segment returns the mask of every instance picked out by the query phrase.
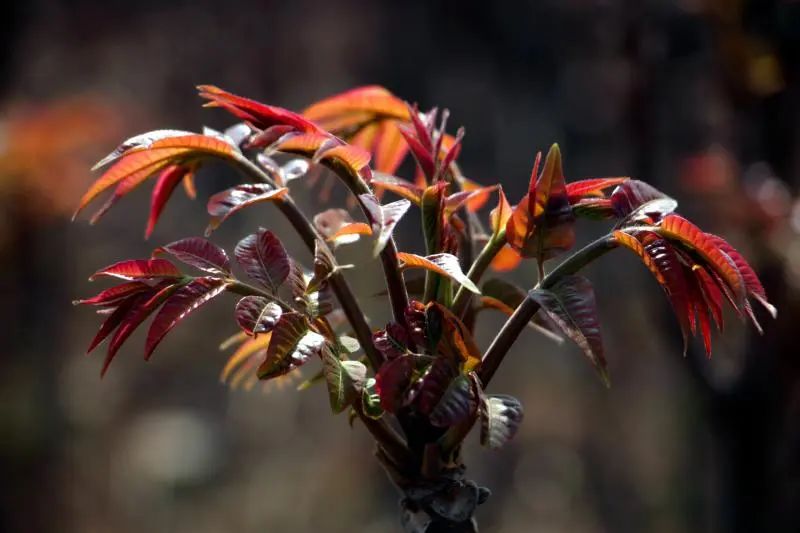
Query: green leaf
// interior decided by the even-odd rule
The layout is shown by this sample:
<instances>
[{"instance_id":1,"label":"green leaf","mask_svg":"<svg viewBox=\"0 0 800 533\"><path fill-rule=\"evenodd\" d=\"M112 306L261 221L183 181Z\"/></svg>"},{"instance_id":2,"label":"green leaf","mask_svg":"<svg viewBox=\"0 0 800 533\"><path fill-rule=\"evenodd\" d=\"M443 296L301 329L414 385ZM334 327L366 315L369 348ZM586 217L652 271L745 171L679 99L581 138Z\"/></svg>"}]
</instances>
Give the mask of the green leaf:
<instances>
[{"instance_id":1,"label":"green leaf","mask_svg":"<svg viewBox=\"0 0 800 533\"><path fill-rule=\"evenodd\" d=\"M521 403L516 398L506 395L488 395L482 399L480 411L481 425L481 434L480 438L481 444L492 449L499 449L512 439L516 433L523 418L523 409Z\"/></svg>"},{"instance_id":2,"label":"green leaf","mask_svg":"<svg viewBox=\"0 0 800 533\"><path fill-rule=\"evenodd\" d=\"M328 386L329 398L332 410L336 413L340 413L349 405L358 398L364 385L367 370L364 364L358 361L340 360L334 350L327 348L322 351L323 369Z\"/></svg>"},{"instance_id":3,"label":"green leaf","mask_svg":"<svg viewBox=\"0 0 800 533\"><path fill-rule=\"evenodd\" d=\"M365 415L374 419L378 419L382 416L384 412L381 406L380 396L378 394L376 390L376 382L375 378L368 378L362 390L362 409Z\"/></svg>"}]
</instances>

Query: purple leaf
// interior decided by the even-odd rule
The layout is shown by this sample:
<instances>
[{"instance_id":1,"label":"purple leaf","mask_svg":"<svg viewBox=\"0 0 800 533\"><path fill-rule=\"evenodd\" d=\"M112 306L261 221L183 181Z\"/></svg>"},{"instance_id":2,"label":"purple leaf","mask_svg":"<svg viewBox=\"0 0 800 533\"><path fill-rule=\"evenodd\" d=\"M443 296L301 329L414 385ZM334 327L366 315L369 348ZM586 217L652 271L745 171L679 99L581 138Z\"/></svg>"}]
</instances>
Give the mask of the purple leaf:
<instances>
[{"instance_id":1,"label":"purple leaf","mask_svg":"<svg viewBox=\"0 0 800 533\"><path fill-rule=\"evenodd\" d=\"M235 256L239 264L245 271L249 277L257 281L275 293L287 278L290 272L290 260L282 244L275 234L268 230L260 229L257 234L248 235L238 243L235 249Z\"/></svg>"},{"instance_id":2,"label":"purple leaf","mask_svg":"<svg viewBox=\"0 0 800 533\"><path fill-rule=\"evenodd\" d=\"M230 261L225 251L208 240L200 237L192 237L179 240L156 249L155 253L162 252L170 254L184 263L209 273L230 275Z\"/></svg>"}]
</instances>

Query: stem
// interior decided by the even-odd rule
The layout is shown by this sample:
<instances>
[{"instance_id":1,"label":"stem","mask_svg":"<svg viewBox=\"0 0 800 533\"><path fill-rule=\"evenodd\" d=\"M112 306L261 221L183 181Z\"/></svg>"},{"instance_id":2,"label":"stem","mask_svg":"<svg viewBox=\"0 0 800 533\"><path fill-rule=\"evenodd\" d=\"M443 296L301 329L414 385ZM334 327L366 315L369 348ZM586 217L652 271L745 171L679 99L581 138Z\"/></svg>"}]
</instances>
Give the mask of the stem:
<instances>
[{"instance_id":1,"label":"stem","mask_svg":"<svg viewBox=\"0 0 800 533\"><path fill-rule=\"evenodd\" d=\"M504 325L489 347L483 358L478 374L483 387L487 386L505 356L520 334L539 309L539 305L532 298L525 298ZM573 274L591 262L614 248L615 244L612 235L606 235L581 249L561 263L538 283L536 287L545 289L551 287L563 277Z\"/></svg>"},{"instance_id":2,"label":"stem","mask_svg":"<svg viewBox=\"0 0 800 533\"><path fill-rule=\"evenodd\" d=\"M467 274L470 280L477 284L497 254L501 250L505 243L505 229L501 229L501 231L491 237L479 254L470 268ZM470 301L472 293L460 285L455 297L452 309L457 316L462 316Z\"/></svg>"},{"instance_id":3,"label":"stem","mask_svg":"<svg viewBox=\"0 0 800 533\"><path fill-rule=\"evenodd\" d=\"M276 295L244 282L232 279L228 281L226 288L229 291L242 296L260 296L278 304L282 307L284 311L297 311L294 307Z\"/></svg>"},{"instance_id":4,"label":"stem","mask_svg":"<svg viewBox=\"0 0 800 533\"><path fill-rule=\"evenodd\" d=\"M395 322L405 326L405 312L409 302L406 287L397 256L397 248L394 240L391 236L380 254L381 261L387 286L387 290ZM362 194L372 194L372 190L359 174L350 172L343 166L334 162L326 161L322 163L337 175L340 179L356 197L359 205L365 217L370 220L369 213L358 197Z\"/></svg>"},{"instance_id":5,"label":"stem","mask_svg":"<svg viewBox=\"0 0 800 533\"><path fill-rule=\"evenodd\" d=\"M377 371L382 362L382 357L372 342L372 332L360 307L349 285L339 270L335 269L329 278L332 288L359 342L363 348L374 370ZM300 236L313 255L317 241L322 246L327 247L325 240L321 237L308 219L297 206L288 194L281 202L277 202L277 206ZM246 172L258 180L275 186L274 181L254 163L245 157L241 157L236 160ZM334 257L332 252L328 250L331 256Z\"/></svg>"}]
</instances>

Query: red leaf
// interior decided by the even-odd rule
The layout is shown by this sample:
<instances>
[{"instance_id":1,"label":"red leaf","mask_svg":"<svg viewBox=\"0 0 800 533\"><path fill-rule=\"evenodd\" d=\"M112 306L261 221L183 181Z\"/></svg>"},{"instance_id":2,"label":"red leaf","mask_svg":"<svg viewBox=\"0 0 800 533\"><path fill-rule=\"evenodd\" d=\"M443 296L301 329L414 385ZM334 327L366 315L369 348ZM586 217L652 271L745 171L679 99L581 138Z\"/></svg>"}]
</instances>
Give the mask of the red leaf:
<instances>
[{"instance_id":1,"label":"red leaf","mask_svg":"<svg viewBox=\"0 0 800 533\"><path fill-rule=\"evenodd\" d=\"M410 355L402 355L382 365L376 375L376 389L381 401L381 407L386 411L393 413L397 412L403 405L405 401L405 393L410 385L411 378L414 367L414 358Z\"/></svg>"},{"instance_id":2,"label":"red leaf","mask_svg":"<svg viewBox=\"0 0 800 533\"><path fill-rule=\"evenodd\" d=\"M240 266L244 269L248 276L257 281L275 293L288 277L290 272L290 260L282 244L275 234L268 230L260 229L257 234L248 235L238 243L235 249L235 256Z\"/></svg>"},{"instance_id":3,"label":"red leaf","mask_svg":"<svg viewBox=\"0 0 800 533\"><path fill-rule=\"evenodd\" d=\"M706 306L721 332L724 328L722 310L722 306L723 296L722 292L706 269L699 265L694 265L690 268L696 278L697 286L700 290L702 297L705 302Z\"/></svg>"},{"instance_id":4,"label":"red leaf","mask_svg":"<svg viewBox=\"0 0 800 533\"><path fill-rule=\"evenodd\" d=\"M688 249L696 252L718 274L723 278L730 288L734 296L738 308L744 308L746 289L742 276L732 258L720 249L719 244L686 219L674 214L668 214L662 221L660 227L660 233L666 237L678 242Z\"/></svg>"},{"instance_id":5,"label":"red leaf","mask_svg":"<svg viewBox=\"0 0 800 533\"><path fill-rule=\"evenodd\" d=\"M411 399L416 402L418 411L426 416L430 414L438 404L450 383L459 373L453 362L450 358L439 355L428 367L423 374L412 387Z\"/></svg>"},{"instance_id":6,"label":"red leaf","mask_svg":"<svg viewBox=\"0 0 800 533\"><path fill-rule=\"evenodd\" d=\"M166 204L177 185L184 179L191 179L191 171L187 166L171 165L161 171L155 183L151 197L151 205L145 233L145 238L149 238Z\"/></svg>"},{"instance_id":7,"label":"red leaf","mask_svg":"<svg viewBox=\"0 0 800 533\"><path fill-rule=\"evenodd\" d=\"M163 303L180 285L167 282L163 282L151 293L144 293L136 297L136 301L122 321L111 340L108 349L101 372L101 376L105 374L111 362L122 345L127 339L149 315Z\"/></svg>"},{"instance_id":8,"label":"red leaf","mask_svg":"<svg viewBox=\"0 0 800 533\"><path fill-rule=\"evenodd\" d=\"M90 281L102 276L108 276L127 280L161 278L179 278L183 276L178 269L169 261L162 259L146 259L142 260L125 260L106 267L95 272L89 279Z\"/></svg>"},{"instance_id":9,"label":"red leaf","mask_svg":"<svg viewBox=\"0 0 800 533\"><path fill-rule=\"evenodd\" d=\"M102 291L93 297L81 300L77 300L72 303L76 304L103 306L112 306L120 303L128 297L138 293L150 290L150 286L139 281L133 281L121 284Z\"/></svg>"},{"instance_id":10,"label":"red leaf","mask_svg":"<svg viewBox=\"0 0 800 533\"><path fill-rule=\"evenodd\" d=\"M376 117L389 117L408 121L408 109L404 102L382 87L373 85L355 88L335 95L315 103L303 110L304 117L317 123L325 129L330 130L353 127L363 122L363 116Z\"/></svg>"},{"instance_id":11,"label":"red leaf","mask_svg":"<svg viewBox=\"0 0 800 533\"><path fill-rule=\"evenodd\" d=\"M627 181L629 177L613 177L609 178L598 178L586 179L568 183L566 185L566 191L570 203L573 204L587 196L592 197L603 196L603 191L611 187L619 185Z\"/></svg>"},{"instance_id":12,"label":"red leaf","mask_svg":"<svg viewBox=\"0 0 800 533\"><path fill-rule=\"evenodd\" d=\"M610 198L612 206L617 217L622 218L626 217L635 211L644 210L644 214L651 214L651 209L659 216L666 214L674 210L677 205L675 201L657 189L646 183L638 180L627 180L616 188Z\"/></svg>"},{"instance_id":13,"label":"red leaf","mask_svg":"<svg viewBox=\"0 0 800 533\"><path fill-rule=\"evenodd\" d=\"M187 284L180 287L171 294L159 311L149 329L147 337L144 358L148 360L159 343L176 325L197 309L224 291L227 285L223 279L208 277L202 277L194 279Z\"/></svg>"},{"instance_id":14,"label":"red leaf","mask_svg":"<svg viewBox=\"0 0 800 533\"><path fill-rule=\"evenodd\" d=\"M685 352L691 327L689 315L693 314L684 268L677 254L670 244L664 238L653 232L643 232L637 233L636 237L621 231L614 231L615 241L636 253L656 279L666 293L680 326L684 341L684 352Z\"/></svg>"},{"instance_id":15,"label":"red leaf","mask_svg":"<svg viewBox=\"0 0 800 533\"><path fill-rule=\"evenodd\" d=\"M303 132L323 132L320 128L308 120L297 114L282 108L266 105L253 100L238 96L211 85L199 85L200 96L208 100L206 106L215 107L222 107L242 120L249 122L258 128L263 130L276 125L289 125Z\"/></svg>"},{"instance_id":16,"label":"red leaf","mask_svg":"<svg viewBox=\"0 0 800 533\"><path fill-rule=\"evenodd\" d=\"M290 191L286 188L275 188L267 184L246 184L237 186L215 194L210 197L207 206L208 213L212 216L207 233L215 229L232 215L240 210L262 202L273 202L282 200Z\"/></svg>"},{"instance_id":17,"label":"red leaf","mask_svg":"<svg viewBox=\"0 0 800 533\"><path fill-rule=\"evenodd\" d=\"M554 257L572 247L575 241L574 226L574 216L568 200L562 168L560 151L557 145L553 145L547 155L541 175L536 179L540 157L538 153L534 166L528 193L515 208L507 224L506 236L508 243L524 257L536 257L540 262Z\"/></svg>"},{"instance_id":18,"label":"red leaf","mask_svg":"<svg viewBox=\"0 0 800 533\"><path fill-rule=\"evenodd\" d=\"M158 248L154 251L154 255L157 253L168 253L184 263L209 273L230 275L230 261L225 251L221 248L206 239L199 237L191 237L182 239Z\"/></svg>"},{"instance_id":19,"label":"red leaf","mask_svg":"<svg viewBox=\"0 0 800 533\"><path fill-rule=\"evenodd\" d=\"M135 294L121 302L117 308L103 321L99 330L87 348L87 353L91 352L119 326L136 304L144 300L152 294L152 288L147 287L147 294L139 293Z\"/></svg>"},{"instance_id":20,"label":"red leaf","mask_svg":"<svg viewBox=\"0 0 800 533\"><path fill-rule=\"evenodd\" d=\"M740 253L731 245L721 237L711 234L706 233L706 235L714 244L732 260L738 269L741 275L747 291L749 295L755 299L771 314L773 318L777 318L777 311L775 307L768 302L766 293L757 275L753 269Z\"/></svg>"}]
</instances>

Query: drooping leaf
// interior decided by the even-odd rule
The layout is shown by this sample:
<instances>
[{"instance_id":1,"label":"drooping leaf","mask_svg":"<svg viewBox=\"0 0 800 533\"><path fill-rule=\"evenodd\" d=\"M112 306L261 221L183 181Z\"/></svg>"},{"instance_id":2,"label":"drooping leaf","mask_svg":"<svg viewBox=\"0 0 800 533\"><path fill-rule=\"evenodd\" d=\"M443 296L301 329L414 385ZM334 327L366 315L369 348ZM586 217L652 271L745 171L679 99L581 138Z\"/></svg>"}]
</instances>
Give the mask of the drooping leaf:
<instances>
[{"instance_id":1,"label":"drooping leaf","mask_svg":"<svg viewBox=\"0 0 800 533\"><path fill-rule=\"evenodd\" d=\"M393 413L397 411L403 405L405 397L405 392L409 386L414 366L414 360L412 355L403 355L383 364L378 371L376 375L375 389L380 398L381 407L386 411Z\"/></svg>"},{"instance_id":2,"label":"drooping leaf","mask_svg":"<svg viewBox=\"0 0 800 533\"><path fill-rule=\"evenodd\" d=\"M173 284L167 281L163 281L150 293L137 294L135 303L121 322L110 341L101 372L101 376L105 374L110 364L123 344L129 337L147 318L153 312L168 298L183 285L183 283Z\"/></svg>"},{"instance_id":3,"label":"drooping leaf","mask_svg":"<svg viewBox=\"0 0 800 533\"><path fill-rule=\"evenodd\" d=\"M617 230L614 234L615 241L634 252L653 275L666 293L680 326L684 341L684 350L686 349L690 327L689 314L693 312L684 271L681 261L672 247L664 238L653 232L638 232L636 236Z\"/></svg>"},{"instance_id":4,"label":"drooping leaf","mask_svg":"<svg viewBox=\"0 0 800 533\"><path fill-rule=\"evenodd\" d=\"M322 353L323 365L323 370L328 386L330 404L334 413L340 413L349 405L360 398L366 379L367 370L364 364L358 361L341 360L332 349L324 349Z\"/></svg>"},{"instance_id":5,"label":"drooping leaf","mask_svg":"<svg viewBox=\"0 0 800 533\"><path fill-rule=\"evenodd\" d=\"M208 200L207 211L212 218L207 229L207 234L214 230L226 220L235 213L243 209L259 203L281 201L290 191L286 188L275 188L270 185L257 183L240 185L212 195Z\"/></svg>"},{"instance_id":6,"label":"drooping leaf","mask_svg":"<svg viewBox=\"0 0 800 533\"><path fill-rule=\"evenodd\" d=\"M255 335L270 331L275 327L283 313L281 306L265 297L250 295L240 299L235 308L235 317L241 329L249 335Z\"/></svg>"},{"instance_id":7,"label":"drooping leaf","mask_svg":"<svg viewBox=\"0 0 800 533\"><path fill-rule=\"evenodd\" d=\"M450 278L459 283L473 293L480 294L480 290L462 271L457 257L451 254L445 253L435 254L425 257L414 254L402 252L397 252L398 259L402 264L401 268L422 268Z\"/></svg>"},{"instance_id":8,"label":"drooping leaf","mask_svg":"<svg viewBox=\"0 0 800 533\"><path fill-rule=\"evenodd\" d=\"M724 327L722 306L723 302L723 295L721 290L707 270L700 265L695 264L690 268L694 275L703 300L705 301L706 307L717 325L718 330L722 331Z\"/></svg>"},{"instance_id":9,"label":"drooping leaf","mask_svg":"<svg viewBox=\"0 0 800 533\"><path fill-rule=\"evenodd\" d=\"M257 281L274 293L278 290L290 274L290 260L282 244L275 234L268 230L260 229L257 233L247 236L238 243L235 249L235 256L239 264L245 271L249 277Z\"/></svg>"},{"instance_id":10,"label":"drooping leaf","mask_svg":"<svg viewBox=\"0 0 800 533\"><path fill-rule=\"evenodd\" d=\"M256 337L248 337L244 332L240 332L244 337L236 351L229 357L221 373L221 381L228 384L233 388L235 388L244 381L257 381L256 369L263 361L266 357L266 351L271 340L271 331Z\"/></svg>"},{"instance_id":11,"label":"drooping leaf","mask_svg":"<svg viewBox=\"0 0 800 533\"><path fill-rule=\"evenodd\" d=\"M475 411L478 405L478 400L474 393L472 386L472 382L468 376L464 375L460 375L452 381L431 413L429 418L432 425L439 427L449 427L460 423L470 417Z\"/></svg>"},{"instance_id":12,"label":"drooping leaf","mask_svg":"<svg viewBox=\"0 0 800 533\"><path fill-rule=\"evenodd\" d=\"M147 336L145 351L145 360L149 359L154 350L164 337L181 321L194 311L223 292L227 285L226 281L218 278L208 277L198 277L174 291L166 300L151 324Z\"/></svg>"},{"instance_id":13,"label":"drooping leaf","mask_svg":"<svg viewBox=\"0 0 800 533\"><path fill-rule=\"evenodd\" d=\"M101 306L105 307L119 305L123 301L133 295L138 293L145 292L151 289L151 285L138 281L130 281L104 290L92 297L84 299L76 300L72 304Z\"/></svg>"},{"instance_id":14,"label":"drooping leaf","mask_svg":"<svg viewBox=\"0 0 800 533\"><path fill-rule=\"evenodd\" d=\"M523 409L521 403L516 398L506 395L488 395L483 398L480 405L481 433L480 439L481 444L492 449L499 449L511 440L515 435L523 419Z\"/></svg>"},{"instance_id":15,"label":"drooping leaf","mask_svg":"<svg viewBox=\"0 0 800 533\"><path fill-rule=\"evenodd\" d=\"M99 277L104 276L114 277L125 280L150 279L171 278L179 278L183 276L178 269L169 261L162 259L143 259L141 260L124 260L101 269L94 273L89 279L91 281Z\"/></svg>"},{"instance_id":16,"label":"drooping leaf","mask_svg":"<svg viewBox=\"0 0 800 533\"><path fill-rule=\"evenodd\" d=\"M320 354L325 345L325 337L310 329L307 321L302 315L293 312L283 314L271 333L271 340L267 352L267 357L258 369L258 379L270 379L287 373L304 364L311 357Z\"/></svg>"},{"instance_id":17,"label":"drooping leaf","mask_svg":"<svg viewBox=\"0 0 800 533\"><path fill-rule=\"evenodd\" d=\"M599 322L593 288L590 282L586 278L574 275L564 277L549 289L536 289L529 292L528 296L541 306L542 310L556 323L566 336L573 340L584 352L597 369L604 383L608 384L608 378Z\"/></svg>"},{"instance_id":18,"label":"drooping leaf","mask_svg":"<svg viewBox=\"0 0 800 533\"><path fill-rule=\"evenodd\" d=\"M151 204L150 211L145 232L145 238L149 238L166 204L174 190L180 182L186 183L186 178L191 179L192 171L191 167L180 165L171 165L161 171L155 183L151 197Z\"/></svg>"},{"instance_id":19,"label":"drooping leaf","mask_svg":"<svg viewBox=\"0 0 800 533\"><path fill-rule=\"evenodd\" d=\"M685 247L697 253L729 286L733 294L738 308L743 308L746 296L746 288L742 275L731 257L722 250L717 242L690 222L679 215L669 214L661 222L659 232L667 238L678 242Z\"/></svg>"},{"instance_id":20,"label":"drooping leaf","mask_svg":"<svg viewBox=\"0 0 800 533\"><path fill-rule=\"evenodd\" d=\"M153 253L167 253L184 263L209 273L218 274L230 275L230 261L225 250L219 247L208 240L200 237L191 237L176 241L156 249Z\"/></svg>"},{"instance_id":21,"label":"drooping leaf","mask_svg":"<svg viewBox=\"0 0 800 533\"><path fill-rule=\"evenodd\" d=\"M361 194L359 199L369 215L373 230L378 235L373 252L375 256L382 252L392 235L394 229L401 218L403 217L410 207L410 201L403 199L385 205L381 205L375 196L370 194Z\"/></svg>"},{"instance_id":22,"label":"drooping leaf","mask_svg":"<svg viewBox=\"0 0 800 533\"><path fill-rule=\"evenodd\" d=\"M91 352L117 328L128 315L135 306L145 300L152 295L152 288L148 287L146 291L142 291L131 295L120 303L104 321L87 349L87 353Z\"/></svg>"},{"instance_id":23,"label":"drooping leaf","mask_svg":"<svg viewBox=\"0 0 800 533\"><path fill-rule=\"evenodd\" d=\"M659 215L666 214L675 209L677 202L670 198L665 194L654 187L644 182L634 179L630 179L622 183L615 189L610 198L613 209L618 218L623 218L628 216L635 211L649 208L643 207L649 204L655 208Z\"/></svg>"},{"instance_id":24,"label":"drooping leaf","mask_svg":"<svg viewBox=\"0 0 800 533\"><path fill-rule=\"evenodd\" d=\"M706 233L706 236L723 252L731 259L738 269L746 288L748 295L757 300L770 314L773 318L777 318L777 309L768 302L766 292L762 284L754 270L741 254L731 245L721 237L711 234Z\"/></svg>"}]
</instances>

